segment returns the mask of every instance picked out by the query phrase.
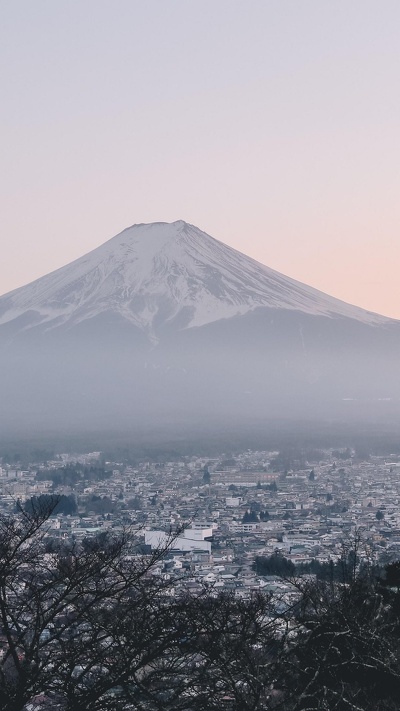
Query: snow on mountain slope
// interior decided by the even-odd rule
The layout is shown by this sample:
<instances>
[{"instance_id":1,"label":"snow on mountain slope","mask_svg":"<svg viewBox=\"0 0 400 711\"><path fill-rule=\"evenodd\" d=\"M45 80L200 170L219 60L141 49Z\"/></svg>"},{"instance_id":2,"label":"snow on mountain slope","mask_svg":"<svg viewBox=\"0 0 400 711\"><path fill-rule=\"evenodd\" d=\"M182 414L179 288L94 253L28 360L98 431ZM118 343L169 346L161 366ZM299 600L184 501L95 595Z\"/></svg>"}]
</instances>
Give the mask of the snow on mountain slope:
<instances>
[{"instance_id":1,"label":"snow on mountain slope","mask_svg":"<svg viewBox=\"0 0 400 711\"><path fill-rule=\"evenodd\" d=\"M197 228L182 221L171 223L157 223L132 226L81 258L25 286L0 297L0 326L28 313L33 317L25 329L40 325L52 330L61 326L70 327L106 312L113 312L143 330L152 341L157 342L160 327L171 324L180 329L199 326L246 313L260 307L294 310L309 314L333 317L348 317L364 323L383 324L391 320L345 303L278 273L216 240Z\"/></svg>"}]
</instances>

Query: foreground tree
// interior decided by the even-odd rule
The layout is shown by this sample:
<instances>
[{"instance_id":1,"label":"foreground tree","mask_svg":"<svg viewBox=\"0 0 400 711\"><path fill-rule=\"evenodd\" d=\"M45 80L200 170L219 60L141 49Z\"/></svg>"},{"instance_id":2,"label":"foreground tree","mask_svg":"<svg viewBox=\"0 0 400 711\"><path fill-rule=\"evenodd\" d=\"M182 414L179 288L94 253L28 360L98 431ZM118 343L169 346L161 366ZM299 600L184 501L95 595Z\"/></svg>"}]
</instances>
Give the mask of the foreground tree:
<instances>
[{"instance_id":1,"label":"foreground tree","mask_svg":"<svg viewBox=\"0 0 400 711\"><path fill-rule=\"evenodd\" d=\"M29 511L20 511L18 516L0 518L0 615L2 654L0 661L0 696L3 710L17 711L40 695L52 699L52 707L78 710L126 708L121 697L131 695L137 677L144 678L152 664L156 664L175 638L177 630L170 624L173 618L173 605L164 603L165 587L148 574L165 552L165 548L149 556L138 555L132 536L127 532L115 537L108 535L81 545L68 546L50 554L44 552L46 524L59 500L51 497Z\"/></svg>"},{"instance_id":2,"label":"foreground tree","mask_svg":"<svg viewBox=\"0 0 400 711\"><path fill-rule=\"evenodd\" d=\"M287 679L286 708L295 711L329 711L333 709L340 711L391 711L397 709L400 696L400 597L398 591L390 590L384 581L377 579L370 569L358 570L354 562L349 566L345 559L346 582L326 581L296 581L300 596L292 624L293 638L286 657ZM354 561L355 554L349 559Z\"/></svg>"},{"instance_id":3,"label":"foreground tree","mask_svg":"<svg viewBox=\"0 0 400 711\"><path fill-rule=\"evenodd\" d=\"M276 612L274 599L269 595L255 594L248 600L242 600L231 595L223 594L215 597L201 597L192 599L189 604L190 616L190 640L186 645L186 650L192 654L196 664L196 672L193 678L193 693L192 704L189 708L205 710L220 709L226 707L246 711L275 708L282 695L274 688L278 678L286 626L284 622Z\"/></svg>"},{"instance_id":4,"label":"foreground tree","mask_svg":"<svg viewBox=\"0 0 400 711\"><path fill-rule=\"evenodd\" d=\"M58 499L49 497L14 515L0 517L0 698L3 711L34 711L44 704L60 711L211 711L224 708L233 711L331 711L394 711L400 697L400 601L398 563L386 566L386 576L379 580L370 566L360 567L357 548L344 551L341 582L291 578L289 599L258 593L245 600L234 594L217 594L211 586L194 595L175 592L170 582L150 574L167 551L170 543L150 556L140 555L136 540L128 530L117 536L107 534L72 545L56 548L47 546L46 528Z\"/></svg>"},{"instance_id":5,"label":"foreground tree","mask_svg":"<svg viewBox=\"0 0 400 711\"><path fill-rule=\"evenodd\" d=\"M57 497L37 501L28 511L21 510L16 516L0 518L0 614L2 654L0 661L0 688L1 708L5 711L39 708L41 700L65 711L102 711L122 709L213 709L228 704L230 708L253 711L270 707L270 687L274 683L279 644L278 619L273 616L271 599L259 595L245 603L230 595L215 596L213 591L204 589L200 595L172 596L171 584L151 575L151 571L165 554L169 544L149 556L140 555L129 531L118 536L106 535L46 553L46 528L48 520L57 504Z\"/></svg>"}]
</instances>

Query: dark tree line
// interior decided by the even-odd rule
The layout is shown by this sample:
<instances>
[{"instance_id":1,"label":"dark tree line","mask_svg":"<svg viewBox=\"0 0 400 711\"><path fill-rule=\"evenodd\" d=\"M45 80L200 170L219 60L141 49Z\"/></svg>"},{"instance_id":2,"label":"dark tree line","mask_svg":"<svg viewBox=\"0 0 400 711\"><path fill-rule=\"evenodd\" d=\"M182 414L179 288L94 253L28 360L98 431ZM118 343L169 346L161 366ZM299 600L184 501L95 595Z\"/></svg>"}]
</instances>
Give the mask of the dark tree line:
<instances>
[{"instance_id":1,"label":"dark tree line","mask_svg":"<svg viewBox=\"0 0 400 711\"><path fill-rule=\"evenodd\" d=\"M315 559L305 563L294 563L278 551L269 556L255 556L254 570L260 575L269 576L276 576L284 578L299 578L305 576L313 576L317 581L334 582L347 584L353 579L355 568L359 575L363 575L365 571L377 578L383 575L387 576L392 568L392 564L386 566L386 573L381 565L377 563L373 565L367 561L360 561L355 551L351 547L334 561L321 562Z\"/></svg>"},{"instance_id":2,"label":"dark tree line","mask_svg":"<svg viewBox=\"0 0 400 711\"><path fill-rule=\"evenodd\" d=\"M294 576L296 572L296 567L294 563L279 553L277 552L269 556L257 556L254 565L256 571L259 575L270 576L279 576L285 578L289 578Z\"/></svg>"},{"instance_id":3,"label":"dark tree line","mask_svg":"<svg viewBox=\"0 0 400 711\"><path fill-rule=\"evenodd\" d=\"M60 495L55 498L53 496L46 494L32 497L26 500L22 509L27 513L31 515L40 510L48 510L50 505L53 514L60 514L71 515L76 513L78 509L76 500L73 495ZM20 504L17 504L17 508L19 508Z\"/></svg>"},{"instance_id":4,"label":"dark tree line","mask_svg":"<svg viewBox=\"0 0 400 711\"><path fill-rule=\"evenodd\" d=\"M96 482L106 480L112 476L112 472L101 466L86 466L79 464L71 464L55 469L49 469L41 470L36 473L36 479L39 481L52 481L54 486L69 486L74 487L79 483L85 481L92 481Z\"/></svg>"},{"instance_id":5,"label":"dark tree line","mask_svg":"<svg viewBox=\"0 0 400 711\"><path fill-rule=\"evenodd\" d=\"M168 552L168 546L149 555L142 555L135 539L128 530L115 537L108 532L77 544L55 547L46 553L46 526L59 498L35 499L30 508L0 519L0 698L3 711L32 711L43 703L61 711L176 710L184 711L281 709L285 711L338 710L387 711L398 708L400 693L400 563L390 564L380 577L369 565L361 568L355 547L344 556L342 582L285 576L291 591L290 601L271 594L256 594L247 599L206 588L196 595L174 594L174 584L153 575L154 568Z\"/></svg>"}]
</instances>

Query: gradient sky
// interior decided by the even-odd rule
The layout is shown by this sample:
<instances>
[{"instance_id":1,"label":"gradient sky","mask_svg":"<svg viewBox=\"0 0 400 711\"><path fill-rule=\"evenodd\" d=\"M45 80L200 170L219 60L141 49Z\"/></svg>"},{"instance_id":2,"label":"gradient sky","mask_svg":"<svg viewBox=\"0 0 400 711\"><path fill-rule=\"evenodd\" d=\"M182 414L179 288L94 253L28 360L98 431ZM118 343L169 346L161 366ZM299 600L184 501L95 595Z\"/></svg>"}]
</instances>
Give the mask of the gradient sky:
<instances>
[{"instance_id":1,"label":"gradient sky","mask_svg":"<svg viewBox=\"0 0 400 711\"><path fill-rule=\"evenodd\" d=\"M344 300L399 319L400 313L400 0L106 0L3 0L0 7L0 117L1 165L0 294L24 284L84 254L133 223L183 219L275 269Z\"/></svg>"}]
</instances>

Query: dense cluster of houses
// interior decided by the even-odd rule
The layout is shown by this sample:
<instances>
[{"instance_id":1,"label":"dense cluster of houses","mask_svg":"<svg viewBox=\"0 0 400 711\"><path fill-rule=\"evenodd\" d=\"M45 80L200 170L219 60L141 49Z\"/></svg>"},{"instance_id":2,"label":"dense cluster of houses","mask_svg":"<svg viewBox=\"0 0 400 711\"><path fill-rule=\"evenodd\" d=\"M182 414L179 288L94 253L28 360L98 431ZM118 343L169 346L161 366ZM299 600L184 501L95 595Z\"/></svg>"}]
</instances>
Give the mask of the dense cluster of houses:
<instances>
[{"instance_id":1,"label":"dense cluster of houses","mask_svg":"<svg viewBox=\"0 0 400 711\"><path fill-rule=\"evenodd\" d=\"M110 475L97 481L85 479L83 468L99 462L100 452L79 456L60 455L52 462L36 462L22 470L3 461L0 470L0 511L8 512L34 495L56 493L74 497L77 505L75 514L58 513L51 517L46 535L51 539L78 540L107 531L117 533L130 525L145 552L160 546L167 546L168 551L152 572L171 582L172 592L182 587L195 590L206 584L217 590L234 590L235 594L245 597L255 590L268 590L284 586L284 582L257 575L254 564L256 557L279 554L297 564L316 560L322 563L338 559L342 552L343 542L360 533L371 558L389 560L400 558L400 462L396 456L377 457L362 461L350 451L338 453L327 449L319 454L318 461L307 461L286 471L275 467L277 452L247 451L233 458L221 457L217 459L194 457L163 463L147 462L134 466L113 462L104 463ZM52 471L73 465L82 473L74 485L54 485Z\"/></svg>"}]
</instances>

